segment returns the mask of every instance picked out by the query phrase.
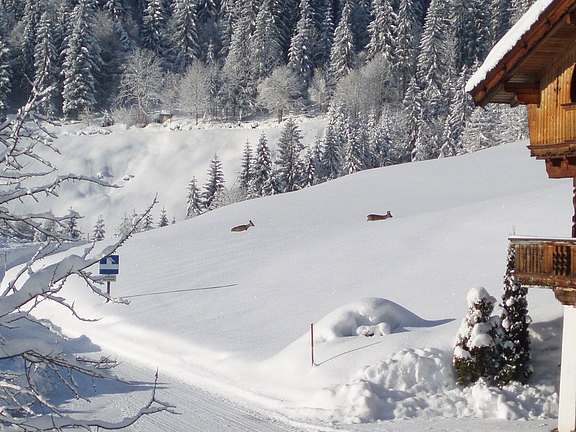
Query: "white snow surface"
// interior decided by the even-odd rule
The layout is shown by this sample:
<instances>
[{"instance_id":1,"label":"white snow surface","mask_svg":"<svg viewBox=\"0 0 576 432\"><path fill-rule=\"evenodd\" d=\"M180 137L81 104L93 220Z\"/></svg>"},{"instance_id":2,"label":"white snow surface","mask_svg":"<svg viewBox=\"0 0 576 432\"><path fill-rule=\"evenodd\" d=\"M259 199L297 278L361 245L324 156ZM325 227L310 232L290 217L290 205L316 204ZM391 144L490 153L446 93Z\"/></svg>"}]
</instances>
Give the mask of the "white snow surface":
<instances>
[{"instance_id":1,"label":"white snow surface","mask_svg":"<svg viewBox=\"0 0 576 432\"><path fill-rule=\"evenodd\" d=\"M483 63L470 78L465 88L466 93L472 91L478 84L484 80L489 72L494 69L503 58L530 29L535 24L546 9L554 0L536 0L528 10L515 24L500 40L491 50Z\"/></svg>"},{"instance_id":2,"label":"white snow surface","mask_svg":"<svg viewBox=\"0 0 576 432\"><path fill-rule=\"evenodd\" d=\"M119 250L121 266L118 281L112 284L112 294L130 301L129 305L103 302L72 277L62 292L84 317L100 318L99 322L80 322L59 306L43 304L36 313L50 319L72 337L85 335L105 353L117 355L125 364L158 370L167 382L188 383L226 395L316 430L385 431L497 430L522 431L550 430L556 424L562 307L548 290L530 289L529 298L535 374L528 386L491 387L481 382L469 388L458 388L452 375L451 360L457 330L467 311L467 292L480 284L499 300L506 263L507 240L510 235L563 236L571 231L572 189L571 180L548 180L543 163L530 158L524 141L463 156L375 169L351 175L301 191L242 202L167 227L137 234ZM124 188L116 190L84 190L85 185L64 192L57 210L73 206L81 213L103 213L109 217L145 207L156 192L175 215L185 207L185 187L192 173L200 176L217 148L233 172L233 155L239 159L248 133L255 143L263 128L276 135L279 129L271 123L257 128L172 131L162 128L123 131L118 128L106 135L73 135L70 126L59 140L65 172L89 167L116 176L135 175ZM180 430L177 421L194 421L193 406L178 406L182 419L163 418L164 430ZM320 120L303 120L300 124L309 143L322 127ZM390 211L393 219L366 223L366 214ZM315 323L315 367L311 365L310 323ZM256 226L238 234L229 229L251 219ZM159 430L145 422L137 430ZM116 403L94 404L112 409ZM113 242L112 238L101 243L101 249ZM81 254L83 248L64 253Z\"/></svg>"}]
</instances>

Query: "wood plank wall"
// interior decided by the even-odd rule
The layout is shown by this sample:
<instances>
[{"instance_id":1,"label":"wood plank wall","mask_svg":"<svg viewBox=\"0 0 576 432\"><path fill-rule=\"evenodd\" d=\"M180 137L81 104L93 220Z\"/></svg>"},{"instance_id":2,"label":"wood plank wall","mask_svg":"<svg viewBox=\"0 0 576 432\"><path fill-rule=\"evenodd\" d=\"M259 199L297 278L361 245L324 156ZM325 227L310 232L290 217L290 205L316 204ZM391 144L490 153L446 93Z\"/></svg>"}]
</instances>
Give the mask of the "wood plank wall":
<instances>
[{"instance_id":1,"label":"wood plank wall","mask_svg":"<svg viewBox=\"0 0 576 432\"><path fill-rule=\"evenodd\" d=\"M567 110L562 104L576 103L570 100L570 88L576 60L576 47L572 47L558 62L550 67L541 80L541 97L539 105L533 104L528 104L528 114L531 145L560 143L569 140L576 139L576 105L573 110Z\"/></svg>"}]
</instances>

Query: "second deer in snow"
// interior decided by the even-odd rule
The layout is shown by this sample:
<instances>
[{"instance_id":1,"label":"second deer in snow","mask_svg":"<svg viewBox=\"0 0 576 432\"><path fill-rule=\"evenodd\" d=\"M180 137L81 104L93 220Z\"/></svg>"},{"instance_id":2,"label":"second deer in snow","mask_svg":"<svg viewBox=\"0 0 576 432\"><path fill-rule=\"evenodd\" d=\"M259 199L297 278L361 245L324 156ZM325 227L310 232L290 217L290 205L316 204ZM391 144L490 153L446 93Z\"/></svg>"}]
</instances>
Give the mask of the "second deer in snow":
<instances>
[{"instance_id":1,"label":"second deer in snow","mask_svg":"<svg viewBox=\"0 0 576 432\"><path fill-rule=\"evenodd\" d=\"M249 224L247 224L236 226L231 229L232 232L238 232L245 231L251 227L255 225L254 224L250 219Z\"/></svg>"},{"instance_id":2,"label":"second deer in snow","mask_svg":"<svg viewBox=\"0 0 576 432\"><path fill-rule=\"evenodd\" d=\"M373 214L369 214L367 217L367 221L372 221L388 219L393 217L390 211L386 211L388 212L384 215Z\"/></svg>"}]
</instances>

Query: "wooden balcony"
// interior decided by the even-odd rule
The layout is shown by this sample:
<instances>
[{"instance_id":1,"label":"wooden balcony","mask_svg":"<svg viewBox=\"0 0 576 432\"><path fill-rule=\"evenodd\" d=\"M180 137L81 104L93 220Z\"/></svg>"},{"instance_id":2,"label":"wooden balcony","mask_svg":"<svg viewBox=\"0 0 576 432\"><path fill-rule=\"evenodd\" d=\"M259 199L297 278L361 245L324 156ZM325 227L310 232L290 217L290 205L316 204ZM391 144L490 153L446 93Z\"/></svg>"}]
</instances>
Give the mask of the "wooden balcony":
<instances>
[{"instance_id":1,"label":"wooden balcony","mask_svg":"<svg viewBox=\"0 0 576 432\"><path fill-rule=\"evenodd\" d=\"M558 300L564 304L576 305L576 239L555 239L511 237L510 242L515 248L515 263L514 276L517 282L524 286L548 288L553 289Z\"/></svg>"}]
</instances>

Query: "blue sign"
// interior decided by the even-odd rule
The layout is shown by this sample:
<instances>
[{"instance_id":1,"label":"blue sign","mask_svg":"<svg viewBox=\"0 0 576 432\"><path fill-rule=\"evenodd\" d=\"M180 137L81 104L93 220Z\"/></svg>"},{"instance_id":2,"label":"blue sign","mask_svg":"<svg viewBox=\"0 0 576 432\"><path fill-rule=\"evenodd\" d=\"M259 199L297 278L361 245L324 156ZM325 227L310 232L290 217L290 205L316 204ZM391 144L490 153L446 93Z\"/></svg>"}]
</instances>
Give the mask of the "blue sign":
<instances>
[{"instance_id":1,"label":"blue sign","mask_svg":"<svg viewBox=\"0 0 576 432\"><path fill-rule=\"evenodd\" d=\"M99 261L100 266L99 271L100 274L114 275L119 274L119 255L111 255Z\"/></svg>"}]
</instances>

